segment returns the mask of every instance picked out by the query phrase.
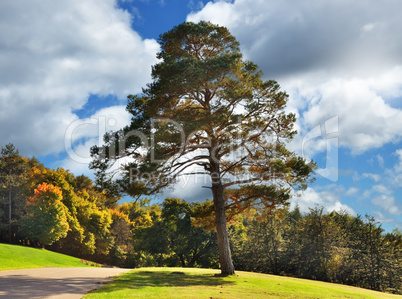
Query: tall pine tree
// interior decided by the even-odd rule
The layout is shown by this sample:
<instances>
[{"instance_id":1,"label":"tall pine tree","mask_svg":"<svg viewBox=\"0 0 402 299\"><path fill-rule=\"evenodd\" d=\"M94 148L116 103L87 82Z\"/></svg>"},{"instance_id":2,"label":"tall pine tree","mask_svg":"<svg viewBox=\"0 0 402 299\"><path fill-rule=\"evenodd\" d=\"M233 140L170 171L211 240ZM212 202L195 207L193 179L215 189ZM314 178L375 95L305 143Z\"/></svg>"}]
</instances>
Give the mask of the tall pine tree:
<instances>
[{"instance_id":1,"label":"tall pine tree","mask_svg":"<svg viewBox=\"0 0 402 299\"><path fill-rule=\"evenodd\" d=\"M127 109L132 115L131 125L118 132L110 133L105 136L105 146L92 148L93 161L91 167L97 170L98 183L111 190L125 193L134 196L158 192L181 177L191 175L204 175L209 177L214 206L214 212L222 275L234 274L227 229L226 212L228 208L240 211L251 206L266 209L274 209L276 205L285 203L289 198L291 186L304 187L312 171L303 159L286 149L285 145L296 133L293 127L296 115L283 112L289 97L275 81L263 81L257 65L242 59L239 44L226 28L203 21L197 24L184 23L161 35L159 39L161 50L157 56L160 62L152 67L153 82L147 85L140 96L129 96ZM127 156L131 158L117 179L113 179L113 166L116 161Z\"/></svg>"}]
</instances>

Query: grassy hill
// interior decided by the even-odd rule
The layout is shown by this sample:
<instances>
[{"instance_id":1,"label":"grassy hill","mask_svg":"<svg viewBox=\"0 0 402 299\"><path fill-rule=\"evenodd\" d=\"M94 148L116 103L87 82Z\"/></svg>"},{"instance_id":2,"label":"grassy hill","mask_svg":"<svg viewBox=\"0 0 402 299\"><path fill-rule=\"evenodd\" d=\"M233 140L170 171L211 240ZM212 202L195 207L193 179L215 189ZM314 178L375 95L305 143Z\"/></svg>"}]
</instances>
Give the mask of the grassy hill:
<instances>
[{"instance_id":1,"label":"grassy hill","mask_svg":"<svg viewBox=\"0 0 402 299\"><path fill-rule=\"evenodd\" d=\"M216 270L187 268L140 268L119 276L112 282L85 296L86 299L97 298L210 298L333 298L402 298L402 296L387 294L354 287L308 280L238 271L236 276L226 277L214 277L214 273L220 273Z\"/></svg>"},{"instance_id":2,"label":"grassy hill","mask_svg":"<svg viewBox=\"0 0 402 299\"><path fill-rule=\"evenodd\" d=\"M45 250L15 245L4 244L0 244L0 271L5 270L34 268L53 267L88 267L91 263L69 256Z\"/></svg>"},{"instance_id":3,"label":"grassy hill","mask_svg":"<svg viewBox=\"0 0 402 299\"><path fill-rule=\"evenodd\" d=\"M254 273L237 271L235 276L225 277L214 277L220 270L188 268L165 268L140 268L119 276L115 280L99 289L85 296L86 299L97 298L233 298L366 298L402 298L402 296L387 294L354 287L308 280ZM44 250L14 245L0 244L0 270L22 269L46 267L87 267L89 263L73 257Z\"/></svg>"}]
</instances>

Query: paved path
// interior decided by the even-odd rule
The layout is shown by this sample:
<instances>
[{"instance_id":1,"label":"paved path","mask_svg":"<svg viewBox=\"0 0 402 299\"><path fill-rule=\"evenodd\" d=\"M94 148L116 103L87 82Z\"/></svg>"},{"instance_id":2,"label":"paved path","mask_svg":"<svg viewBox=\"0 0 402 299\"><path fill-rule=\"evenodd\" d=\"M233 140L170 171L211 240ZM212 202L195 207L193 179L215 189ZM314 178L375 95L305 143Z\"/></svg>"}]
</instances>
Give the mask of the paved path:
<instances>
[{"instance_id":1,"label":"paved path","mask_svg":"<svg viewBox=\"0 0 402 299\"><path fill-rule=\"evenodd\" d=\"M119 275L131 269L107 268L91 268L45 268L20 270L0 271L0 298L63 298L67 299L80 298L91 290L101 287L103 283L113 280L114 276Z\"/></svg>"}]
</instances>

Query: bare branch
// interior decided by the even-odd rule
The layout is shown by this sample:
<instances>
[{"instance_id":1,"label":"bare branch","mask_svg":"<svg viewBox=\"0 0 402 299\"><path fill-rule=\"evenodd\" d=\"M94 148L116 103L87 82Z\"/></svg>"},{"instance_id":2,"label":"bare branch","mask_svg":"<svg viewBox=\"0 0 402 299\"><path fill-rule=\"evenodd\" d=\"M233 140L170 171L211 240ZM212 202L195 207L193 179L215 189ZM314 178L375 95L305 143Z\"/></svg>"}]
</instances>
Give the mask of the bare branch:
<instances>
[{"instance_id":1,"label":"bare branch","mask_svg":"<svg viewBox=\"0 0 402 299\"><path fill-rule=\"evenodd\" d=\"M172 175L176 176L180 174L185 170L190 167L194 165L198 165L199 167L199 162L193 162L188 164L186 163L185 163L181 165L173 170L171 172ZM183 168L180 168L181 167Z\"/></svg>"},{"instance_id":2,"label":"bare branch","mask_svg":"<svg viewBox=\"0 0 402 299\"><path fill-rule=\"evenodd\" d=\"M222 171L222 173L223 175L229 172L230 170L231 169L236 166L241 165L244 161L245 160L249 157L248 156L244 156L243 158L236 162L231 164L229 167Z\"/></svg>"}]
</instances>

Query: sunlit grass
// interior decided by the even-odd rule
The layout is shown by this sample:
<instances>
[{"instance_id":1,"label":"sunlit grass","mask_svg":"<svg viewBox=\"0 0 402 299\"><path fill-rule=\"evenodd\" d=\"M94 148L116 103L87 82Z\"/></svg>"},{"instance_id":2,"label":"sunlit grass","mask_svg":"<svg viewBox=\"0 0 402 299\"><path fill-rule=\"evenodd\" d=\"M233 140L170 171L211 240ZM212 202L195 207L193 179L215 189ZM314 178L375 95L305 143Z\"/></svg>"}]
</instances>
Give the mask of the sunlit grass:
<instances>
[{"instance_id":1,"label":"sunlit grass","mask_svg":"<svg viewBox=\"0 0 402 299\"><path fill-rule=\"evenodd\" d=\"M293 278L237 271L235 276L223 277L215 277L219 270L184 268L140 268L119 276L112 282L89 294L84 298L210 298L334 298L402 298L402 296L393 295L347 286Z\"/></svg>"},{"instance_id":2,"label":"sunlit grass","mask_svg":"<svg viewBox=\"0 0 402 299\"><path fill-rule=\"evenodd\" d=\"M77 258L45 250L15 245L4 244L0 244L0 270L24 269L50 267L85 267L90 266L91 262L83 261Z\"/></svg>"}]
</instances>

